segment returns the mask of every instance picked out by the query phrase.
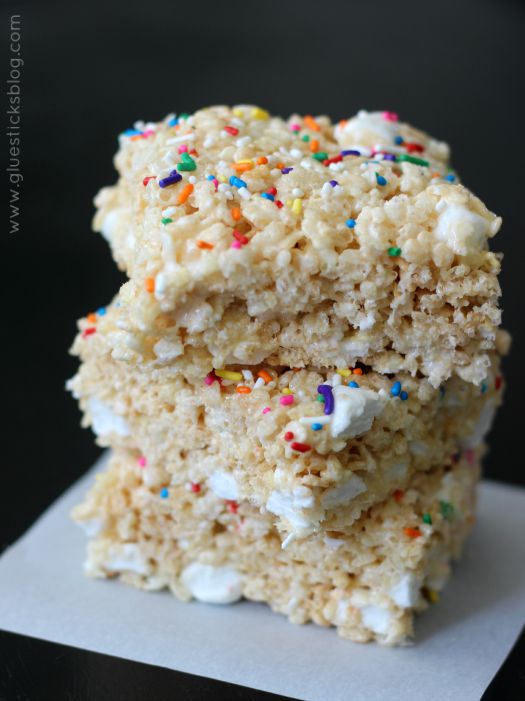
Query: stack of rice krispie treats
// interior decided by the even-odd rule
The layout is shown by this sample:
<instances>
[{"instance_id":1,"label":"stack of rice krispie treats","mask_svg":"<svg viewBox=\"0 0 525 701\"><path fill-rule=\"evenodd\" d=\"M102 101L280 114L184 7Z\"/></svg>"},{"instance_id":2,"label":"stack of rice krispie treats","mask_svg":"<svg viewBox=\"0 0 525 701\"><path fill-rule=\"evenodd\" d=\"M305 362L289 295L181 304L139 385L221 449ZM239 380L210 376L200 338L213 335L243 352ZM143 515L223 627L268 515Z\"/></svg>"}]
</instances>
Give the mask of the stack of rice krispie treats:
<instances>
[{"instance_id":1,"label":"stack of rice krispie treats","mask_svg":"<svg viewBox=\"0 0 525 701\"><path fill-rule=\"evenodd\" d=\"M328 118L294 115L286 121L254 106L215 107L141 124L121 134L116 164L120 180L97 195L95 227L108 240L115 260L129 277L109 306L82 318L72 352L82 360L78 374L68 383L99 443L112 449L110 462L74 515L90 535L86 571L91 576L114 576L143 589L169 588L179 599L228 604L243 597L265 602L294 621L336 626L340 634L353 640L397 644L413 633L413 614L437 600L474 518L474 495L486 435L502 396L501 358L508 346L498 310L500 257L487 246L502 222L458 181L448 164L449 148L386 112L362 113L333 125Z\"/></svg>"}]
</instances>

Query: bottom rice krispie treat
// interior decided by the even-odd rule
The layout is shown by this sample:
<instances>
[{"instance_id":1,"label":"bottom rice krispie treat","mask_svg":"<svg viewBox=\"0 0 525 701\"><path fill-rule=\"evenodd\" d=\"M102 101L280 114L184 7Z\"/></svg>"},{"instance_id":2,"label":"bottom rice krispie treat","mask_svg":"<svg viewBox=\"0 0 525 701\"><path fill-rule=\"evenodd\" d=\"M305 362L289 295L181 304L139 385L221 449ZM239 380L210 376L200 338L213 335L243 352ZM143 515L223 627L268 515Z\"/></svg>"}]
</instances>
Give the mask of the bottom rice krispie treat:
<instances>
[{"instance_id":1,"label":"bottom rice krispie treat","mask_svg":"<svg viewBox=\"0 0 525 701\"><path fill-rule=\"evenodd\" d=\"M153 590L169 587L180 600L195 598L206 603L233 603L242 597L265 602L297 624L312 621L321 625L334 625L342 636L360 642L371 640L390 645L402 643L413 631L413 614L435 601L449 574L451 560L457 558L473 519L475 485L479 475L478 459L471 449L451 457L447 464L414 476L408 488L369 508L350 528L317 533L304 540L293 540L284 548L272 515L248 503L221 499L204 482L173 485L160 489L148 486L147 471L140 454L122 449L114 452L107 468L97 479L85 501L74 509L73 515L91 537L85 568L89 576L116 577L139 588Z\"/></svg>"}]
</instances>

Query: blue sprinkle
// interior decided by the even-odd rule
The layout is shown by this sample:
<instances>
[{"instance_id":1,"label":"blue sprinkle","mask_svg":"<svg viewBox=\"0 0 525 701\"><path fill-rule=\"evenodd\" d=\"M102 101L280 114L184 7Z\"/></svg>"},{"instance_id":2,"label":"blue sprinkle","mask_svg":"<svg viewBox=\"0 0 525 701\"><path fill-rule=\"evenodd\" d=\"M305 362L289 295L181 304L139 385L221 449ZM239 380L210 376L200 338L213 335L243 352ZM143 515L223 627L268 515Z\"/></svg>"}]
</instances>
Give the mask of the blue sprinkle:
<instances>
[{"instance_id":1,"label":"blue sprinkle","mask_svg":"<svg viewBox=\"0 0 525 701\"><path fill-rule=\"evenodd\" d=\"M215 179L215 176L214 175L210 175L206 176L206 178L208 181L211 181Z\"/></svg>"},{"instance_id":2,"label":"blue sprinkle","mask_svg":"<svg viewBox=\"0 0 525 701\"><path fill-rule=\"evenodd\" d=\"M334 180L330 180L332 181L329 181L330 185L334 188L339 184L338 181Z\"/></svg>"},{"instance_id":3,"label":"blue sprinkle","mask_svg":"<svg viewBox=\"0 0 525 701\"><path fill-rule=\"evenodd\" d=\"M311 425L311 429L315 431L318 431L322 429L323 428L322 424L318 423L314 423L312 424Z\"/></svg>"},{"instance_id":4,"label":"blue sprinkle","mask_svg":"<svg viewBox=\"0 0 525 701\"><path fill-rule=\"evenodd\" d=\"M341 156L345 157L346 156L351 155L355 156L359 156L361 155L360 151L353 149L349 149L351 150L345 150L341 151Z\"/></svg>"},{"instance_id":5,"label":"blue sprinkle","mask_svg":"<svg viewBox=\"0 0 525 701\"><path fill-rule=\"evenodd\" d=\"M182 180L182 176L178 173L176 171L172 171L168 177L159 180L158 183L161 188L165 188L166 187L174 184Z\"/></svg>"},{"instance_id":6,"label":"blue sprinkle","mask_svg":"<svg viewBox=\"0 0 525 701\"><path fill-rule=\"evenodd\" d=\"M274 201L275 199L274 195L273 195L269 193L261 193L261 197L262 197L271 201Z\"/></svg>"},{"instance_id":7,"label":"blue sprinkle","mask_svg":"<svg viewBox=\"0 0 525 701\"><path fill-rule=\"evenodd\" d=\"M163 488L160 492L160 497L164 499L168 497L169 496L169 492L167 488Z\"/></svg>"},{"instance_id":8,"label":"blue sprinkle","mask_svg":"<svg viewBox=\"0 0 525 701\"><path fill-rule=\"evenodd\" d=\"M123 134L125 136L133 136L142 134L143 132L133 128L132 128L124 131Z\"/></svg>"},{"instance_id":9,"label":"blue sprinkle","mask_svg":"<svg viewBox=\"0 0 525 701\"><path fill-rule=\"evenodd\" d=\"M287 174L294 170L293 169L292 167L286 167L282 169L281 168L281 173L285 175L286 174Z\"/></svg>"},{"instance_id":10,"label":"blue sprinkle","mask_svg":"<svg viewBox=\"0 0 525 701\"><path fill-rule=\"evenodd\" d=\"M384 154L383 155L383 160L394 161L396 160L396 156L394 154L386 153Z\"/></svg>"},{"instance_id":11,"label":"blue sprinkle","mask_svg":"<svg viewBox=\"0 0 525 701\"><path fill-rule=\"evenodd\" d=\"M452 174L448 174L444 179L450 182L454 182L456 178L456 176Z\"/></svg>"},{"instance_id":12,"label":"blue sprinkle","mask_svg":"<svg viewBox=\"0 0 525 701\"><path fill-rule=\"evenodd\" d=\"M173 126L177 125L179 121L176 117L174 117L168 121L168 126L172 127Z\"/></svg>"},{"instance_id":13,"label":"blue sprinkle","mask_svg":"<svg viewBox=\"0 0 525 701\"><path fill-rule=\"evenodd\" d=\"M387 183L387 181L385 177L381 175L376 172L375 175L377 184L380 186L385 186Z\"/></svg>"},{"instance_id":14,"label":"blue sprinkle","mask_svg":"<svg viewBox=\"0 0 525 701\"><path fill-rule=\"evenodd\" d=\"M238 188L247 187L247 183L241 179L236 177L237 176L231 176L229 180L230 185L234 186Z\"/></svg>"},{"instance_id":15,"label":"blue sprinkle","mask_svg":"<svg viewBox=\"0 0 525 701\"><path fill-rule=\"evenodd\" d=\"M399 136L396 136L394 140L394 142L396 145L400 145L404 143L403 137Z\"/></svg>"},{"instance_id":16,"label":"blue sprinkle","mask_svg":"<svg viewBox=\"0 0 525 701\"><path fill-rule=\"evenodd\" d=\"M400 395L401 389L401 383L397 380L392 387L390 391L391 395L395 397Z\"/></svg>"},{"instance_id":17,"label":"blue sprinkle","mask_svg":"<svg viewBox=\"0 0 525 701\"><path fill-rule=\"evenodd\" d=\"M96 313L100 316L104 316L106 313L106 308L104 307L102 307L98 309Z\"/></svg>"},{"instance_id":18,"label":"blue sprinkle","mask_svg":"<svg viewBox=\"0 0 525 701\"><path fill-rule=\"evenodd\" d=\"M359 386L357 382L355 381L350 381L348 384L349 387L355 388L359 388Z\"/></svg>"},{"instance_id":19,"label":"blue sprinkle","mask_svg":"<svg viewBox=\"0 0 525 701\"><path fill-rule=\"evenodd\" d=\"M481 393L484 394L487 392L488 386L486 382L484 380L481 385Z\"/></svg>"},{"instance_id":20,"label":"blue sprinkle","mask_svg":"<svg viewBox=\"0 0 525 701\"><path fill-rule=\"evenodd\" d=\"M401 400L406 401L408 398L408 393L405 391L401 391L400 395L399 395Z\"/></svg>"},{"instance_id":21,"label":"blue sprinkle","mask_svg":"<svg viewBox=\"0 0 525 701\"><path fill-rule=\"evenodd\" d=\"M345 222L348 228L353 228L356 226L356 222L354 219L350 218Z\"/></svg>"}]
</instances>

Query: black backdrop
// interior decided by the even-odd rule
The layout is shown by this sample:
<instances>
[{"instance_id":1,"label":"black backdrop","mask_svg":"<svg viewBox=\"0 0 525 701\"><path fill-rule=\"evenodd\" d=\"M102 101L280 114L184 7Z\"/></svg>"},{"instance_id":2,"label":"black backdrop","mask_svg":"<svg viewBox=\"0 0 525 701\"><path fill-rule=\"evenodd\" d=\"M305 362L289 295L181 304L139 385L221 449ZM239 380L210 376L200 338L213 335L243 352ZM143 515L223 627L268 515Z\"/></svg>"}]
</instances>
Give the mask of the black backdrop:
<instances>
[{"instance_id":1,"label":"black backdrop","mask_svg":"<svg viewBox=\"0 0 525 701\"><path fill-rule=\"evenodd\" d=\"M505 220L493 248L506 251L503 276L505 324L514 334L514 349L505 366L509 381L505 408L500 412L492 435L485 473L493 478L525 484L520 447L523 381L522 270L525 248L520 209L523 184L523 42L525 9L521 2L477 0L384 2L331 0L324 2L154 1L4 3L2 7L2 47L7 48L8 17L15 12L22 14L22 145L23 173L21 230L11 237L4 222L1 249L2 404L5 412L0 497L0 547L12 541L48 503L90 466L98 453L90 433L81 430L75 402L63 391L64 382L75 371L75 361L67 355L78 317L110 300L122 280L102 239L89 231L96 189L115 180L111 159L117 147L116 135L138 118L157 120L170 112L191 111L211 103L253 102L282 115L295 111L344 117L362 108L395 110L406 120L453 144L453 160L465 183Z\"/></svg>"}]
</instances>

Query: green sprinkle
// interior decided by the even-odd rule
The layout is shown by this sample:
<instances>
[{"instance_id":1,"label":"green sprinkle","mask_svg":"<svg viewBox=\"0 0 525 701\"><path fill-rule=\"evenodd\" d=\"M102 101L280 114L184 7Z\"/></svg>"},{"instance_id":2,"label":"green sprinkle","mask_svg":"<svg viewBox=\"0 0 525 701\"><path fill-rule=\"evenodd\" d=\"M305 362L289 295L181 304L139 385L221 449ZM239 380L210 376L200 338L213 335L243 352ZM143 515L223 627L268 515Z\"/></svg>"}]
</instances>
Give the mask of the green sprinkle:
<instances>
[{"instance_id":1,"label":"green sprinkle","mask_svg":"<svg viewBox=\"0 0 525 701\"><path fill-rule=\"evenodd\" d=\"M188 119L190 115L187 113L181 113L179 116L179 120L186 120Z\"/></svg>"},{"instance_id":2,"label":"green sprinkle","mask_svg":"<svg viewBox=\"0 0 525 701\"><path fill-rule=\"evenodd\" d=\"M446 501L440 500L439 505L440 503L440 511L442 515L445 520L449 521L453 520L455 515L455 511L454 507L451 503Z\"/></svg>"},{"instance_id":3,"label":"green sprinkle","mask_svg":"<svg viewBox=\"0 0 525 701\"><path fill-rule=\"evenodd\" d=\"M187 152L183 152L181 155L181 162L177 166L177 171L191 171L195 170L197 166L195 162Z\"/></svg>"},{"instance_id":4,"label":"green sprinkle","mask_svg":"<svg viewBox=\"0 0 525 701\"><path fill-rule=\"evenodd\" d=\"M162 224L164 224L165 225L170 223L174 220L168 217L165 217L161 219Z\"/></svg>"},{"instance_id":5,"label":"green sprinkle","mask_svg":"<svg viewBox=\"0 0 525 701\"><path fill-rule=\"evenodd\" d=\"M325 399L323 395L319 394L317 396L317 401L324 403L325 401Z\"/></svg>"},{"instance_id":6,"label":"green sprinkle","mask_svg":"<svg viewBox=\"0 0 525 701\"><path fill-rule=\"evenodd\" d=\"M181 155L181 161L182 161L186 163L192 163L194 162L190 155L186 152L182 152Z\"/></svg>"},{"instance_id":7,"label":"green sprinkle","mask_svg":"<svg viewBox=\"0 0 525 701\"><path fill-rule=\"evenodd\" d=\"M306 134L301 137L301 138L303 142L309 142L310 140L310 136Z\"/></svg>"},{"instance_id":8,"label":"green sprinkle","mask_svg":"<svg viewBox=\"0 0 525 701\"><path fill-rule=\"evenodd\" d=\"M422 516L422 520L425 524L432 525L432 519L430 514L428 513L424 513Z\"/></svg>"},{"instance_id":9,"label":"green sprinkle","mask_svg":"<svg viewBox=\"0 0 525 701\"><path fill-rule=\"evenodd\" d=\"M328 154L326 152L320 151L315 153L314 153L312 157L317 160L320 161L326 160L328 158Z\"/></svg>"},{"instance_id":10,"label":"green sprinkle","mask_svg":"<svg viewBox=\"0 0 525 701\"><path fill-rule=\"evenodd\" d=\"M409 162L413 164L428 167L429 163L428 161L417 157L406 154L401 154L396 157L396 159L398 162L402 161Z\"/></svg>"},{"instance_id":11,"label":"green sprinkle","mask_svg":"<svg viewBox=\"0 0 525 701\"><path fill-rule=\"evenodd\" d=\"M390 247L387 252L389 256L393 257L397 257L401 255L402 249L398 247Z\"/></svg>"}]
</instances>

